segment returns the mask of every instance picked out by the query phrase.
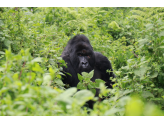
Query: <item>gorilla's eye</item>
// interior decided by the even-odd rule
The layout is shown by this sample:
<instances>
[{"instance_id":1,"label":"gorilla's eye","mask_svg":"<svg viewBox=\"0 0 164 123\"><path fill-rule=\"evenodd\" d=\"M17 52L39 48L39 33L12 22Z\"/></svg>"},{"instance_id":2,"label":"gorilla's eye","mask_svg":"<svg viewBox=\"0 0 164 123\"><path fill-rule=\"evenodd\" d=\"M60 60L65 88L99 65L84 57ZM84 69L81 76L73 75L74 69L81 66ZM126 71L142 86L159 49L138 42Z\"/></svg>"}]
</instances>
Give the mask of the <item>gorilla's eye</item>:
<instances>
[{"instance_id":1,"label":"gorilla's eye","mask_svg":"<svg viewBox=\"0 0 164 123\"><path fill-rule=\"evenodd\" d=\"M90 55L89 55L86 57L90 58Z\"/></svg>"}]
</instances>

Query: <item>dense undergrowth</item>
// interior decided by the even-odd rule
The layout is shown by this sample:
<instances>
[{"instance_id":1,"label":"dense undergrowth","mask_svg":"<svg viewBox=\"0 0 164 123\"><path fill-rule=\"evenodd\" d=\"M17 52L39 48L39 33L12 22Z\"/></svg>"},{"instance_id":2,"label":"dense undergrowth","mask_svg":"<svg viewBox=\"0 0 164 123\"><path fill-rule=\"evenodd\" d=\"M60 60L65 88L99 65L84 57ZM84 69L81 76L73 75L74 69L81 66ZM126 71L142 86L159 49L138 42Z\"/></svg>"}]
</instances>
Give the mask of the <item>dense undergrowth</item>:
<instances>
[{"instance_id":1,"label":"dense undergrowth","mask_svg":"<svg viewBox=\"0 0 164 123\"><path fill-rule=\"evenodd\" d=\"M15 115L50 115L67 116L76 115L80 116L87 115L105 116L112 115L120 116L131 115L143 116L144 115L164 115L164 30L164 8L123 8L58 8L19 8L16 7L12 8L0 8L0 115L6 116ZM115 73L117 77L117 83L113 84L113 89L106 89L103 83L99 82L99 87L101 90L100 96L106 97L106 99L100 102L94 96L93 91L85 89L77 92L77 88L73 88L65 89L61 79L62 72L60 72L62 68L58 68L57 62L61 62L64 66L64 63L60 56L69 39L76 34L83 34L88 37L95 51L101 52L104 55L111 61ZM90 99L96 100L93 110L83 105ZM81 81L90 82L91 74L84 74Z\"/></svg>"}]
</instances>

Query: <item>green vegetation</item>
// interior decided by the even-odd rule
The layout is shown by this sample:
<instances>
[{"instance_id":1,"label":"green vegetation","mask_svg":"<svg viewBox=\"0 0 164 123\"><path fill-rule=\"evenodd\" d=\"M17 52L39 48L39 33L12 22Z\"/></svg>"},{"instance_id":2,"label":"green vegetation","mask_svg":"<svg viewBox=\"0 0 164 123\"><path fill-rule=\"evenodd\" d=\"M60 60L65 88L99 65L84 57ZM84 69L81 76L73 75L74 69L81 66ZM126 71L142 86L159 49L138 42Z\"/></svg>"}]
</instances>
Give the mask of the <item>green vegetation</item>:
<instances>
[{"instance_id":1,"label":"green vegetation","mask_svg":"<svg viewBox=\"0 0 164 123\"><path fill-rule=\"evenodd\" d=\"M138 7L134 8L126 7L110 8L104 7L96 8L43 8L39 7L19 8L16 7L12 8L0 8L0 116L21 115L32 115L77 116L107 116L111 115L120 116L135 115L139 116L148 115L164 115L164 8L146 8ZM83 77L79 75L80 82L77 88L72 88L66 89L61 79L61 67L59 68L57 63L65 64L65 63L60 56L69 39L77 34L83 34L88 37L95 51L101 52L104 55L111 61L114 71L117 77L117 83L113 84L113 89L106 89L103 80L98 80L94 83L90 82L93 72L89 73L83 73ZM100 102L98 98L94 97L95 90L92 87L100 87L100 97L105 97L105 100ZM89 100L96 100L93 110L83 105ZM81 91L76 90L81 89Z\"/></svg>"}]
</instances>

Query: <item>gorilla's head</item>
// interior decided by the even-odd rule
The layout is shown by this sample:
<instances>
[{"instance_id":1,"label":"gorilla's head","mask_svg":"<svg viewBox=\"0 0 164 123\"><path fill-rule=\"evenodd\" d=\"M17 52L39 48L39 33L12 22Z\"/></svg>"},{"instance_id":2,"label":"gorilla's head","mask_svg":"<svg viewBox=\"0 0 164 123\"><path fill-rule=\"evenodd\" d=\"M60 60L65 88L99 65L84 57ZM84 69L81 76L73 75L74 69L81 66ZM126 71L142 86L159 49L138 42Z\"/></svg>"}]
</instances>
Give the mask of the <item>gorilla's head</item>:
<instances>
[{"instance_id":1,"label":"gorilla's head","mask_svg":"<svg viewBox=\"0 0 164 123\"><path fill-rule=\"evenodd\" d=\"M77 35L71 39L68 43L70 47L66 47L69 48L69 54L70 60L72 64L72 65L76 71L78 73L85 72L89 72L94 69L95 63L95 57L92 46L91 45L87 37L83 35Z\"/></svg>"}]
</instances>

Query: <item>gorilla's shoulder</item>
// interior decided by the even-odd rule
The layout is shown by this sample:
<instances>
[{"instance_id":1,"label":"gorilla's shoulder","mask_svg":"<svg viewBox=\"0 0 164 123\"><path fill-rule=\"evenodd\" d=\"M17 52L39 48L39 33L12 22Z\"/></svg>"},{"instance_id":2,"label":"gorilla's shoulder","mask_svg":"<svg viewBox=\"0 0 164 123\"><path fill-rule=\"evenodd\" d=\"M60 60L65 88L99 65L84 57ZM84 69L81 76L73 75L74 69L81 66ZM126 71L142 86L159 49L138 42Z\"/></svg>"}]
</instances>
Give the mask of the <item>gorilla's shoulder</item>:
<instances>
[{"instance_id":1,"label":"gorilla's shoulder","mask_svg":"<svg viewBox=\"0 0 164 123\"><path fill-rule=\"evenodd\" d=\"M95 63L96 61L95 66L100 69L105 70L111 68L111 64L107 57L98 52L94 52L96 60L95 58Z\"/></svg>"},{"instance_id":2,"label":"gorilla's shoulder","mask_svg":"<svg viewBox=\"0 0 164 123\"><path fill-rule=\"evenodd\" d=\"M98 52L94 52L96 59L97 62L102 61L100 62L105 61L103 62L108 61L109 61L107 57Z\"/></svg>"}]
</instances>

